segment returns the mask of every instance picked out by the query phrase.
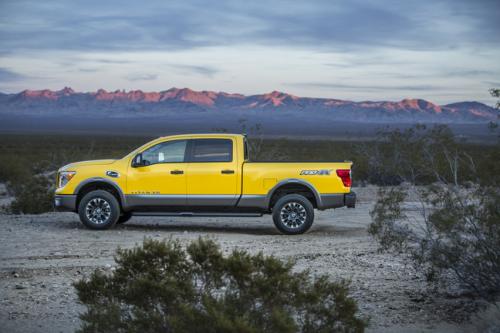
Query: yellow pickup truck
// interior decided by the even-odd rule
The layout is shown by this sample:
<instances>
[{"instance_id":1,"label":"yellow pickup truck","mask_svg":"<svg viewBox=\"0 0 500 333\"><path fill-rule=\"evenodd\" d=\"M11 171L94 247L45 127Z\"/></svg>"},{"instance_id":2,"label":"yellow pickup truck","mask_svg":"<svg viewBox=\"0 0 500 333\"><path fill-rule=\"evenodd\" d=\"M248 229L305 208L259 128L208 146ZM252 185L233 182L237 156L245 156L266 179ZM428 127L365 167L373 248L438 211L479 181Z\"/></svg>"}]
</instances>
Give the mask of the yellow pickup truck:
<instances>
[{"instance_id":1,"label":"yellow pickup truck","mask_svg":"<svg viewBox=\"0 0 500 333\"><path fill-rule=\"evenodd\" d=\"M198 134L194 135L178 135L158 138L140 147L121 159L86 161L69 164L58 170L55 197L55 206L57 210L77 212L83 224L92 229L106 229L129 220L133 215L204 216L260 216L264 214L272 214L275 226L284 234L299 234L308 230L314 221L314 209L322 210L346 206L351 208L355 206L356 196L351 190L351 162L253 162L249 160L246 137L238 134Z\"/></svg>"}]
</instances>

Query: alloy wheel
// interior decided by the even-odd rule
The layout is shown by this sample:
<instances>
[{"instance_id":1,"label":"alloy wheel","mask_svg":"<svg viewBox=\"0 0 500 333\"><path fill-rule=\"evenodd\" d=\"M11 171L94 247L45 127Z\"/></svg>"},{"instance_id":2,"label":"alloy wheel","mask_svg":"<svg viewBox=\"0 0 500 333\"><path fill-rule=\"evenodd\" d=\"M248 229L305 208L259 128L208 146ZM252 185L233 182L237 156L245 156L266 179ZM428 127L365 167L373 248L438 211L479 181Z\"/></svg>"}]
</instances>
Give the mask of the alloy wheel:
<instances>
[{"instance_id":1,"label":"alloy wheel","mask_svg":"<svg viewBox=\"0 0 500 333\"><path fill-rule=\"evenodd\" d=\"M111 207L109 203L105 199L101 198L93 198L86 204L85 212L87 219L93 223L98 224L102 224L107 223L111 216Z\"/></svg>"},{"instance_id":2,"label":"alloy wheel","mask_svg":"<svg viewBox=\"0 0 500 333\"><path fill-rule=\"evenodd\" d=\"M280 214L281 222L286 226L293 229L301 227L306 221L307 217L307 212L305 208L300 203L296 202L288 202L281 208Z\"/></svg>"}]
</instances>

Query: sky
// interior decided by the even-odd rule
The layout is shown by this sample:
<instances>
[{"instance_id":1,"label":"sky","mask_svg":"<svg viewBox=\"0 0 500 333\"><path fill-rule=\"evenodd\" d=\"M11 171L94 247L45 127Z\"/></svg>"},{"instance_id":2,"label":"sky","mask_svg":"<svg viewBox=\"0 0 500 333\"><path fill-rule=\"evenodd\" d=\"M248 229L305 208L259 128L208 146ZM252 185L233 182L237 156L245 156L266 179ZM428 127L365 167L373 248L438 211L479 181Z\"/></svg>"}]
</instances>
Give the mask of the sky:
<instances>
[{"instance_id":1,"label":"sky","mask_svg":"<svg viewBox=\"0 0 500 333\"><path fill-rule=\"evenodd\" d=\"M369 100L400 100L404 98L422 98L441 104L459 101L473 100L494 104L495 100L489 96L488 89L500 86L500 0L421 0L417 1L389 0L359 1L355 0L249 1L228 0L134 1L77 0L65 1L0 0L0 91L12 93L28 89L60 89L68 85L78 91L133 89L160 91L173 87L250 94L259 94L277 90L300 96L338 98L358 101Z\"/></svg>"}]
</instances>

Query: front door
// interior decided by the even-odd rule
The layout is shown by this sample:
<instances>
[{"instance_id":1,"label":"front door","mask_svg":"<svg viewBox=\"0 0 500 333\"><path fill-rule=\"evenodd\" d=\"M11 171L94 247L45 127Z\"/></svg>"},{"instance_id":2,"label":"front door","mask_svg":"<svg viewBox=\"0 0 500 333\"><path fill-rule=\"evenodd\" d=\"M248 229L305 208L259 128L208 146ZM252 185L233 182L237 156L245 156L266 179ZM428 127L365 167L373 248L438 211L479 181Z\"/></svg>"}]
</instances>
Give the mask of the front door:
<instances>
[{"instance_id":1,"label":"front door","mask_svg":"<svg viewBox=\"0 0 500 333\"><path fill-rule=\"evenodd\" d=\"M155 206L182 206L186 205L186 174L187 164L185 160L187 144L187 140L174 140L160 143L143 151L142 154L143 166L135 167L130 166L127 179L127 203L132 206L140 207Z\"/></svg>"},{"instance_id":2,"label":"front door","mask_svg":"<svg viewBox=\"0 0 500 333\"><path fill-rule=\"evenodd\" d=\"M189 206L234 206L238 198L238 183L240 176L235 145L232 139L207 138L205 139L194 139L189 141L188 148L188 158L189 164L187 168L187 202Z\"/></svg>"}]
</instances>

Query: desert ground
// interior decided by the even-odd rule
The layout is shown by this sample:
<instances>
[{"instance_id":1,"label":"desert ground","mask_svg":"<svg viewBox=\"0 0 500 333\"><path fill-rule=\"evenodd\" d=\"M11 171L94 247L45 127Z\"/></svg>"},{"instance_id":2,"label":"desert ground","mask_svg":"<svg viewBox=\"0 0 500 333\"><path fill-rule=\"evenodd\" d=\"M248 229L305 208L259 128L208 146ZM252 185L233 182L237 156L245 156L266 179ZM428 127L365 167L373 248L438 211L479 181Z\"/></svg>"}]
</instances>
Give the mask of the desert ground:
<instances>
[{"instance_id":1,"label":"desert ground","mask_svg":"<svg viewBox=\"0 0 500 333\"><path fill-rule=\"evenodd\" d=\"M258 252L296 261L296 270L310 269L311 274L327 274L333 279L351 279L351 295L357 300L362 317L369 318L368 332L469 332L496 331L494 319L498 314L493 307L484 308L458 294L443 290L434 291L429 289L424 276L403 258L377 252L378 246L366 231L370 218L369 212L374 202L376 187L358 188L358 206L354 209L344 208L316 213L315 223L308 233L298 236L283 236L276 231L270 216L255 218L181 218L135 217L127 223L105 231L87 230L73 213L50 213L39 215L0 215L0 332L73 332L80 326L79 315L85 309L78 302L72 283L87 276L95 269L113 270L114 262L113 256L117 247L129 248L141 243L144 238L163 239L174 238L186 243L201 236L215 239L225 252L237 248L254 253ZM9 199L5 197L0 202L6 203Z\"/></svg>"}]
</instances>

